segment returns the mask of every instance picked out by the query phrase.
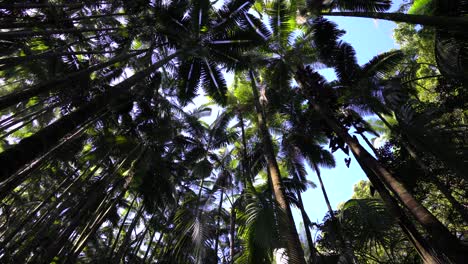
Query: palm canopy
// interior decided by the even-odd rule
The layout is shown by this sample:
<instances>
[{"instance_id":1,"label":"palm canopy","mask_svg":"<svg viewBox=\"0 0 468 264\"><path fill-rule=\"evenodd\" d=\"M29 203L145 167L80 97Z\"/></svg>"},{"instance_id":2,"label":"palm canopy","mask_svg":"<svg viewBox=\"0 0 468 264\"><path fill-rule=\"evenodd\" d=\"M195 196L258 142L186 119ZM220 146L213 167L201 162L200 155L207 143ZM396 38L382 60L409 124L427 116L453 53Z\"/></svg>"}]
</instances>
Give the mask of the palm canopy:
<instances>
[{"instance_id":1,"label":"palm canopy","mask_svg":"<svg viewBox=\"0 0 468 264\"><path fill-rule=\"evenodd\" d=\"M364 65L357 65L355 52L349 44L338 41L344 32L325 19L319 18L302 25L296 21L298 11L308 4L321 3L320 10L382 11L389 1L259 1L237 0L221 2L204 0L140 1L98 1L41 3L10 1L0 4L2 20L0 36L1 138L0 229L0 261L8 263L39 262L85 263L89 262L182 263L269 263L286 248L290 263L303 263L302 248L309 249L307 260L314 263L326 259L319 254L352 256L351 249L361 261L369 251L387 260L402 259L381 253L395 243L407 250L410 244L401 232L395 239L388 239L392 232L398 232L394 219L387 216L400 208L398 203L388 212L377 199L351 200L339 213L344 232L328 229L328 220L323 226L312 223L305 209L310 203L300 195L314 184L307 178L307 162L317 174L328 205L319 167L334 167L335 161L332 152L340 149L349 153L349 142L327 126L319 112L309 106L317 101L332 109L332 117L347 129L354 125L358 134L373 130L359 114L370 109L387 114L393 111L402 125L400 129L410 135L413 129L433 117L438 121L424 124L430 131L423 136L443 138L447 128L439 123L460 115L444 116L445 108L434 112L425 105L415 103L405 90L398 90L393 68L398 61L399 52L383 53ZM387 149L378 159L398 172L411 172L407 153ZM442 176L440 162L419 147L423 161L434 161L428 171L456 186L463 186L460 178ZM333 67L339 79L330 83L314 72L301 81L299 72L310 68ZM301 245L292 216L290 208L300 209L308 246ZM424 180L425 173L418 169L418 178L408 182L419 197L431 188ZM314 226L320 227L322 244L316 248L311 233ZM458 121L447 130L457 131L456 143L463 142L463 130ZM226 87L225 72L236 74L232 91ZM211 99L210 104L198 105L200 87ZM438 186L455 206L459 199L444 188L445 181ZM223 108L214 120L206 121L213 108ZM388 187L373 183L384 199ZM372 228L374 235L366 233L365 226ZM399 147L403 142L393 139L392 143ZM405 210L397 221L407 218ZM336 215L329 205L331 218ZM327 141L331 151L325 149Z\"/></svg>"}]
</instances>

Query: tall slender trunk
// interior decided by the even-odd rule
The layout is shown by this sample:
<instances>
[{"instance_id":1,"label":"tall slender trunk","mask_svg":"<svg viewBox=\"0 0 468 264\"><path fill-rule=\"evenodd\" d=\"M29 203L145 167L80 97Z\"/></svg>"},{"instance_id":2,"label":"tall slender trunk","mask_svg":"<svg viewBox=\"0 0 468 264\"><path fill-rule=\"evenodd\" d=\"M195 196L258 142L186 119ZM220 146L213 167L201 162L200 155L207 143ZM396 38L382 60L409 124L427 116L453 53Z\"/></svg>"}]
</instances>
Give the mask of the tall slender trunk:
<instances>
[{"instance_id":1,"label":"tall slender trunk","mask_svg":"<svg viewBox=\"0 0 468 264\"><path fill-rule=\"evenodd\" d=\"M229 257L230 261L229 263L232 264L234 263L235 247L235 232L236 216L236 212L234 206L232 209L231 207L230 224L230 250L229 254L230 258Z\"/></svg>"},{"instance_id":2,"label":"tall slender trunk","mask_svg":"<svg viewBox=\"0 0 468 264\"><path fill-rule=\"evenodd\" d=\"M428 26L442 27L459 28L459 29L468 27L468 18L464 17L458 17L436 16L417 15L400 13L394 13L372 12L330 12L326 13L321 13L322 16L344 16L348 17L369 18L387 20L395 22L401 22L413 24L418 24Z\"/></svg>"},{"instance_id":3,"label":"tall slender trunk","mask_svg":"<svg viewBox=\"0 0 468 264\"><path fill-rule=\"evenodd\" d=\"M365 164L363 164L361 160L357 159L357 161L360 165L363 170L368 177L372 185L378 192L390 214L394 216L398 224L410 242L426 264L441 264L445 263L444 257L440 256L434 251L433 247L429 245L428 241L424 239L413 223L409 219L403 209L399 206L397 201L392 197L390 193L378 178L374 174L374 173L367 168Z\"/></svg>"},{"instance_id":4,"label":"tall slender trunk","mask_svg":"<svg viewBox=\"0 0 468 264\"><path fill-rule=\"evenodd\" d=\"M126 234L121 245L116 253L112 258L115 264L116 263L120 263L120 261L124 255L126 249L131 238L131 234L138 223L138 221L140 218L143 212L144 206L142 205L136 214L131 224L128 229L127 228Z\"/></svg>"},{"instance_id":5,"label":"tall slender trunk","mask_svg":"<svg viewBox=\"0 0 468 264\"><path fill-rule=\"evenodd\" d=\"M1 244L0 242L0 246L3 247L3 243L6 243L12 239L27 223L27 222L31 221L34 217L45 204L48 203L51 198L55 196L62 187L72 179L69 178L64 179L61 184L57 187L47 196L42 200L40 204L36 206L33 210L28 213L26 217L9 233L8 236L3 236L6 234L5 233L1 235L5 238ZM73 180L72 183L73 185Z\"/></svg>"},{"instance_id":6,"label":"tall slender trunk","mask_svg":"<svg viewBox=\"0 0 468 264\"><path fill-rule=\"evenodd\" d=\"M248 158L247 146L247 142L245 134L245 129L243 116L241 111L239 109L239 111L238 115L241 127L241 135L243 147L242 149L243 161L243 171L245 180L247 184L245 185L249 188L250 188L254 191L256 190L255 189L253 185L253 182L251 170Z\"/></svg>"},{"instance_id":7,"label":"tall slender trunk","mask_svg":"<svg viewBox=\"0 0 468 264\"><path fill-rule=\"evenodd\" d=\"M107 61L87 68L67 75L61 78L52 80L35 85L31 87L20 90L20 91L11 93L4 96L0 97L0 110L17 104L45 92L54 90L66 85L72 80L76 80L88 75L93 72L103 69L114 64L118 62L124 61L137 55L143 52L136 52L134 53L126 53L118 55L112 58Z\"/></svg>"},{"instance_id":8,"label":"tall slender trunk","mask_svg":"<svg viewBox=\"0 0 468 264\"><path fill-rule=\"evenodd\" d=\"M0 4L0 9L5 9L10 10L17 9L21 9L42 8L64 8L62 7L76 8L83 7L84 4L80 3L71 3L59 4L39 3L11 3L13 4L7 3L4 3Z\"/></svg>"},{"instance_id":9,"label":"tall slender trunk","mask_svg":"<svg viewBox=\"0 0 468 264\"><path fill-rule=\"evenodd\" d=\"M0 166L2 169L0 176L0 182L7 180L14 173L57 144L63 137L72 132L79 126L87 120L92 117L103 108L108 107L112 101L117 99L121 102L126 102L130 99L126 96L120 96L136 83L178 55L174 52L173 54L156 63L144 70L137 73L114 87L109 91L99 96L89 103L81 107L77 110L67 115L50 125L42 129L33 135L22 140L12 148L0 153Z\"/></svg>"},{"instance_id":10,"label":"tall slender trunk","mask_svg":"<svg viewBox=\"0 0 468 264\"><path fill-rule=\"evenodd\" d=\"M264 150L265 157L267 162L267 168L270 174L270 178L272 183L274 196L277 203L286 216L289 223L286 233L286 240L289 263L294 264L305 264L304 254L295 225L291 209L287 200L281 178L281 176L274 151L272 139L267 127L265 116L260 100L254 74L252 70L249 71L251 81L253 96L254 94L254 102L257 113L257 117Z\"/></svg>"},{"instance_id":11,"label":"tall slender trunk","mask_svg":"<svg viewBox=\"0 0 468 264\"><path fill-rule=\"evenodd\" d=\"M360 161L359 163L364 165L388 188L409 211L431 236L440 255L445 255L455 263L463 263L466 250L455 236L449 232L447 228L423 206L420 204L406 187L401 183L369 153L362 147L356 139L351 137L348 133L332 116L326 108L317 103L313 103L311 107L320 114L329 127L348 145L356 159Z\"/></svg>"},{"instance_id":12,"label":"tall slender trunk","mask_svg":"<svg viewBox=\"0 0 468 264\"><path fill-rule=\"evenodd\" d=\"M146 235L148 232L150 228L149 222L147 222L145 229L143 233L139 239L139 240L135 246L131 255L133 257L134 261L138 259L137 257L140 250L140 248L145 239ZM149 221L152 221L153 217L152 219L151 217Z\"/></svg>"},{"instance_id":13,"label":"tall slender trunk","mask_svg":"<svg viewBox=\"0 0 468 264\"><path fill-rule=\"evenodd\" d=\"M70 192L71 193L79 188L74 188L79 183L83 183L88 177L92 177L100 167L96 166L95 168L91 170L89 174L85 177L81 176L77 176L73 181L62 193L59 197L57 197L56 201L49 206L49 208L54 208L55 210L50 209L44 212L41 212L41 217L34 222L30 225L23 226L23 229L28 230L28 232L26 232L15 239L13 239L17 234L18 230L8 236L9 239L4 240L2 244L0 244L0 252L12 250L12 254L16 248L20 248L21 244L24 248L27 243L26 247L32 248L34 247L30 245L35 243L34 240L41 236L40 234L44 233L44 230L46 230L50 222L55 220L61 212L65 210L69 205L70 207L73 205L68 204L68 200L63 197ZM32 234L34 234L35 239L26 243L25 243L26 239ZM81 174L85 175L90 166ZM25 219L30 223L32 219ZM45 222L41 227L40 225L44 220ZM60 205L59 206L59 201L62 201ZM45 221L48 216L49 220ZM31 214L31 218L34 216Z\"/></svg>"},{"instance_id":14,"label":"tall slender trunk","mask_svg":"<svg viewBox=\"0 0 468 264\"><path fill-rule=\"evenodd\" d=\"M52 30L34 31L23 30L19 31L12 31L0 32L0 39L5 40L9 40L19 38L23 38L41 36L47 36L55 34L81 33L88 32L99 32L114 31L122 29L120 28L117 27L113 28L82 28L76 29L78 28L68 29L56 29Z\"/></svg>"},{"instance_id":15,"label":"tall slender trunk","mask_svg":"<svg viewBox=\"0 0 468 264\"><path fill-rule=\"evenodd\" d=\"M296 73L296 80L300 83L303 94L309 101L309 106L314 112L318 113L332 131L342 140L346 143L361 166L365 166L371 177L375 176L375 182L380 182L394 194L398 200L404 205L415 219L426 231L430 235L439 256L446 256L455 263L462 263L467 251L466 246L462 245L458 239L433 215L420 203L418 202L408 189L368 152L360 145L356 138L351 137L346 129L335 118L328 107L314 97L310 92L317 88L309 82L308 70L299 65L299 69Z\"/></svg>"},{"instance_id":16,"label":"tall slender trunk","mask_svg":"<svg viewBox=\"0 0 468 264\"><path fill-rule=\"evenodd\" d=\"M152 263L153 258L155 257L157 252L156 251L157 248L159 248L162 242L163 238L166 233L165 232L161 232L157 242L155 246L155 248L152 253L148 260L149 263ZM160 254L158 254L158 259L161 256L164 251L163 250L162 248L160 251Z\"/></svg>"},{"instance_id":17,"label":"tall slender trunk","mask_svg":"<svg viewBox=\"0 0 468 264\"><path fill-rule=\"evenodd\" d=\"M87 51L65 52L55 51L53 52L46 52L38 54L26 55L28 56L9 57L0 59L0 64L4 64L10 67L12 67L22 63L37 60L54 58L67 56L80 55L97 55L117 53L120 51ZM130 57L139 54L142 50L130 50L126 57ZM120 56L120 60L122 60ZM146 51L148 50L143 50Z\"/></svg>"},{"instance_id":18,"label":"tall slender trunk","mask_svg":"<svg viewBox=\"0 0 468 264\"><path fill-rule=\"evenodd\" d=\"M65 245L70 236L83 219L86 219L90 212L95 211L107 193L102 191L105 187L107 181L105 180L97 185L93 189L89 194L85 203L83 203L79 206L80 210L74 214L69 225L58 235L58 238L47 246L44 245L45 251L44 255L38 259L46 263L50 262ZM40 254L39 255L37 251L34 258L38 258Z\"/></svg>"},{"instance_id":19,"label":"tall slender trunk","mask_svg":"<svg viewBox=\"0 0 468 264\"><path fill-rule=\"evenodd\" d=\"M83 133L87 127L99 118L107 113L109 111L101 112L93 118L83 123L82 126L71 134L62 139L54 146L49 150L42 154L27 165L23 167L18 171L0 183L0 199L10 193L27 178L27 176L40 169L41 165L44 161L49 160L52 155L63 146L68 143L71 143ZM0 161L1 159L1 153L0 155Z\"/></svg>"},{"instance_id":20,"label":"tall slender trunk","mask_svg":"<svg viewBox=\"0 0 468 264\"><path fill-rule=\"evenodd\" d=\"M310 221L305 210L301 194L298 190L297 195L301 213L302 220L304 225L304 228L306 233L306 237L309 249L309 263L313 264L317 263L317 254L318 252L315 247L313 241L312 236L310 230Z\"/></svg>"},{"instance_id":21,"label":"tall slender trunk","mask_svg":"<svg viewBox=\"0 0 468 264\"><path fill-rule=\"evenodd\" d=\"M334 212L333 210L324 186L321 176L320 170L317 165L318 164L313 163L313 166L319 180L319 184L320 184L323 195L329 212L331 217L334 217Z\"/></svg>"},{"instance_id":22,"label":"tall slender trunk","mask_svg":"<svg viewBox=\"0 0 468 264\"><path fill-rule=\"evenodd\" d=\"M343 249L346 253L346 257L348 258L348 262L353 263L357 263L357 260L353 250L351 246L347 241L342 231L341 226L338 220L335 215L330 202L325 188L322 180L320 170L316 163L312 163L313 166L319 180L319 182L329 213L333 223L336 225L335 227L339 240L340 243Z\"/></svg>"},{"instance_id":23,"label":"tall slender trunk","mask_svg":"<svg viewBox=\"0 0 468 264\"><path fill-rule=\"evenodd\" d=\"M94 222L87 231L88 232L83 231L83 233L79 240L76 244L73 251L73 255L72 259L76 259L81 252L85 246L87 241L96 231L102 224L106 219L107 216L111 209L115 206L117 202L121 200L127 192L133 179L134 173L131 171L128 176L118 183L117 186L122 185L122 189L120 193L116 198L112 199L109 203L105 208L105 210L96 217ZM131 166L129 170L133 170L134 166L140 159L144 152L144 148L135 160ZM135 200L135 198L132 202L132 205Z\"/></svg>"},{"instance_id":24,"label":"tall slender trunk","mask_svg":"<svg viewBox=\"0 0 468 264\"><path fill-rule=\"evenodd\" d=\"M218 212L218 217L216 227L216 234L215 247L214 252L215 250L216 258L217 258L218 249L220 232L221 213L222 208L223 196L224 193L222 188L221 187L220 203L219 201ZM218 259L215 260L218 261Z\"/></svg>"},{"instance_id":25,"label":"tall slender trunk","mask_svg":"<svg viewBox=\"0 0 468 264\"><path fill-rule=\"evenodd\" d=\"M110 259L117 245L121 234L126 221L132 208L134 203L135 203L137 197L135 196L132 200L132 201L123 219L116 236L115 241L110 249L108 254L108 258Z\"/></svg>"},{"instance_id":26,"label":"tall slender trunk","mask_svg":"<svg viewBox=\"0 0 468 264\"><path fill-rule=\"evenodd\" d=\"M141 261L142 264L146 263L146 260L148 256L150 251L151 251L153 241L156 234L157 233L154 229L152 235L150 232L150 238L147 248L143 257Z\"/></svg>"}]
</instances>

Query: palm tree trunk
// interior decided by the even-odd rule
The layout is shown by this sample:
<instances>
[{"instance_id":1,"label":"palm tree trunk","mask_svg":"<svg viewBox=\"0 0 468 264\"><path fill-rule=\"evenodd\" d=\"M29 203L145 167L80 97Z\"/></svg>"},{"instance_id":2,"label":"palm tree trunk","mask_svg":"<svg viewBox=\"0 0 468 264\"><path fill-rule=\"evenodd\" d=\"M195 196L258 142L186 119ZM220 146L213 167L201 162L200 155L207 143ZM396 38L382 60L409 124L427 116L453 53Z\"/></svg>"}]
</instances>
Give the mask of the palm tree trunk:
<instances>
[{"instance_id":1,"label":"palm tree trunk","mask_svg":"<svg viewBox=\"0 0 468 264\"><path fill-rule=\"evenodd\" d=\"M152 235L150 232L150 239L146 250L141 262L142 263L144 264L145 263L150 251L151 251L152 244L155 236L157 232L155 231L157 230L153 230L153 231Z\"/></svg>"},{"instance_id":2,"label":"palm tree trunk","mask_svg":"<svg viewBox=\"0 0 468 264\"><path fill-rule=\"evenodd\" d=\"M243 163L244 177L247 184L246 185L247 187L253 189L251 190L255 191L255 189L253 185L253 181L252 176L250 165L248 159L247 147L247 143L245 133L245 129L243 116L241 111L239 109L239 113L238 115L241 127L241 135L243 147L242 149L243 159Z\"/></svg>"},{"instance_id":3,"label":"palm tree trunk","mask_svg":"<svg viewBox=\"0 0 468 264\"><path fill-rule=\"evenodd\" d=\"M117 198L111 200L111 202L106 206L104 211L97 217L95 217L95 222L90 227L88 232L83 232L83 234L78 242L75 247L76 248L73 252L73 259L76 259L81 252L85 246L87 241L91 235L95 233L96 231L102 224L105 221L108 214L118 201L120 201L128 190L132 181L134 175L133 171L131 171L128 176L123 179L122 181L117 184L117 187L123 183L122 189L120 193ZM139 161L145 150L143 149L133 163L130 169L133 170L134 165ZM135 198L132 202L132 205L135 200Z\"/></svg>"},{"instance_id":4,"label":"palm tree trunk","mask_svg":"<svg viewBox=\"0 0 468 264\"><path fill-rule=\"evenodd\" d=\"M136 261L138 259L137 257L140 250L140 248L142 244L145 239L146 235L148 232L150 228L150 225L147 221L145 229L134 248L132 253L130 254L134 257L134 261ZM149 221L152 221L153 217L152 219L151 217Z\"/></svg>"},{"instance_id":5,"label":"palm tree trunk","mask_svg":"<svg viewBox=\"0 0 468 264\"><path fill-rule=\"evenodd\" d=\"M81 186L75 186L79 183L83 183L89 178L96 173L100 166L96 166L95 168L91 170L89 174L84 177L83 176L79 176L69 185L67 187L56 200L54 203L49 206L49 208L53 208L56 210L49 210L45 212L41 212L41 217L35 221L32 225L26 225L22 228L29 231L27 232L15 240L13 239L19 230L9 235L9 239L4 241L0 248L7 249L19 248L18 244L24 246L24 241L29 237L27 236L34 233L35 237L39 237L38 234L42 233L44 228L40 228L40 223L44 221L47 217L50 219L49 222L54 220L68 205L67 200L63 198L70 192L71 193ZM34 215L30 215L29 219L26 218L27 222L31 222ZM91 166L91 165L81 174L85 175L87 171ZM48 221L42 226L47 226ZM61 204L59 205L60 200Z\"/></svg>"},{"instance_id":6,"label":"palm tree trunk","mask_svg":"<svg viewBox=\"0 0 468 264\"><path fill-rule=\"evenodd\" d=\"M99 96L89 103L68 115L67 115L31 136L22 140L12 148L0 153L0 166L2 169L0 176L0 182L7 180L10 176L43 153L52 148L64 137L73 131L87 120L97 114L103 108L108 107L112 101L117 99L121 102L126 102L130 99L125 96L120 96L136 83L165 64L172 59L177 56L177 52L154 64L146 69L135 74L131 77L120 83L104 94Z\"/></svg>"},{"instance_id":7,"label":"palm tree trunk","mask_svg":"<svg viewBox=\"0 0 468 264\"><path fill-rule=\"evenodd\" d=\"M348 258L348 262L353 263L357 263L357 260L351 245L348 244L346 239L342 232L340 223L339 222L336 218L330 202L325 188L322 180L320 170L316 163L312 163L313 167L317 175L327 207L329 211L330 216L336 226L335 228L338 234L337 234L339 239L341 243L340 243L343 249L346 253L346 257Z\"/></svg>"},{"instance_id":8,"label":"palm tree trunk","mask_svg":"<svg viewBox=\"0 0 468 264\"><path fill-rule=\"evenodd\" d=\"M150 257L149 256L149 261L147 262L152 263L153 258L155 257L157 252L156 249L160 247L162 241L165 234L164 230L163 232L161 232L157 242L153 251ZM160 250L160 254L158 254L158 257L162 255L163 251L164 250Z\"/></svg>"},{"instance_id":9,"label":"palm tree trunk","mask_svg":"<svg viewBox=\"0 0 468 264\"><path fill-rule=\"evenodd\" d=\"M17 9L21 9L42 8L61 8L65 7L72 8L78 8L83 6L83 4L81 3L74 3L58 4L38 3L14 3L12 4L6 3L2 4L0 4L0 9L5 9L10 10Z\"/></svg>"},{"instance_id":10,"label":"palm tree trunk","mask_svg":"<svg viewBox=\"0 0 468 264\"><path fill-rule=\"evenodd\" d=\"M235 248L235 231L236 213L234 206L232 209L231 207L230 224L230 264L233 264L234 262Z\"/></svg>"},{"instance_id":11,"label":"palm tree trunk","mask_svg":"<svg viewBox=\"0 0 468 264\"><path fill-rule=\"evenodd\" d=\"M409 219L406 214L398 204L398 202L391 195L384 185L381 182L374 174L374 173L367 168L366 165L361 162L358 158L357 161L360 165L363 170L368 177L373 187L376 189L390 213L392 215L396 218L397 222L402 229L408 239L412 244L415 249L421 257L425 264L441 264L446 262L446 260L443 256L439 256L428 242L426 239L424 239L413 223Z\"/></svg>"},{"instance_id":12,"label":"palm tree trunk","mask_svg":"<svg viewBox=\"0 0 468 264\"><path fill-rule=\"evenodd\" d=\"M107 111L101 112L93 118L83 123L81 127L65 138L61 140L54 146L49 150L42 154L22 169L15 173L7 179L1 183L0 188L0 198L6 196L26 179L28 175L32 174L36 170L40 169L42 163L50 158L55 151L59 150L62 146L68 143L73 143L73 141L83 133L87 127L99 118L107 113Z\"/></svg>"},{"instance_id":13,"label":"palm tree trunk","mask_svg":"<svg viewBox=\"0 0 468 264\"><path fill-rule=\"evenodd\" d=\"M362 147L356 139L351 137L348 133L328 112L326 108L315 102L311 107L320 114L329 127L347 144L360 164L365 164L369 171L373 173L377 178L387 186L398 199L411 213L415 218L431 236L436 244L435 247L439 251L441 256L445 254L449 258L455 263L462 263L467 250L461 244L457 238L449 232L447 228L423 206L416 200L409 190L401 183L369 153Z\"/></svg>"},{"instance_id":14,"label":"palm tree trunk","mask_svg":"<svg viewBox=\"0 0 468 264\"><path fill-rule=\"evenodd\" d=\"M134 202L135 202L137 197L135 196L132 200L131 204L129 205L128 210L125 215L123 219L119 229L116 236L115 241L109 251L108 258L112 258L111 257L117 245L121 234L126 221L133 206Z\"/></svg>"},{"instance_id":15,"label":"palm tree trunk","mask_svg":"<svg viewBox=\"0 0 468 264\"><path fill-rule=\"evenodd\" d=\"M131 238L131 234L136 226L138 222L138 221L141 216L143 212L144 206L142 205L136 214L131 224L128 229L127 228L126 234L119 249L116 253L112 258L114 262L115 263L119 263L123 256L130 240Z\"/></svg>"},{"instance_id":16,"label":"palm tree trunk","mask_svg":"<svg viewBox=\"0 0 468 264\"><path fill-rule=\"evenodd\" d=\"M3 247L3 245L2 244L7 242L11 240L28 222L34 218L34 217L45 204L48 203L51 198L55 196L62 187L72 179L68 178L64 179L61 184L57 187L46 197L42 200L40 204L36 206L33 210L28 213L26 217L13 229L13 231L6 236L3 234L1 235L5 238L2 243L0 243L0 246ZM71 184L73 184L73 180Z\"/></svg>"},{"instance_id":17,"label":"palm tree trunk","mask_svg":"<svg viewBox=\"0 0 468 264\"><path fill-rule=\"evenodd\" d=\"M286 234L287 238L287 247L289 263L296 264L305 264L304 254L295 225L292 213L287 199L285 195L284 188L282 183L281 176L274 152L272 139L267 128L265 116L263 109L261 105L258 92L254 74L252 70L249 71L251 81L255 107L257 112L257 117L266 159L267 163L267 167L270 174L270 178L272 183L274 196L276 201L285 214L289 223L288 229Z\"/></svg>"},{"instance_id":18,"label":"palm tree trunk","mask_svg":"<svg viewBox=\"0 0 468 264\"><path fill-rule=\"evenodd\" d=\"M310 263L313 264L317 263L317 251L315 248L310 230L310 221L305 210L301 194L300 192L297 192L297 195L301 213L302 220L304 224L304 228L306 233L306 237L310 253L309 260Z\"/></svg>"},{"instance_id":19,"label":"palm tree trunk","mask_svg":"<svg viewBox=\"0 0 468 264\"><path fill-rule=\"evenodd\" d=\"M50 262L65 245L70 236L79 224L86 219L90 212L95 211L103 200L107 193L102 191L107 181L105 179L91 191L87 198L86 202L79 207L80 209L73 217L69 226L68 226L59 234L58 238L52 243L47 246L44 245L45 251L44 255L39 259L47 263ZM34 254L36 259L40 254Z\"/></svg>"},{"instance_id":20,"label":"palm tree trunk","mask_svg":"<svg viewBox=\"0 0 468 264\"><path fill-rule=\"evenodd\" d=\"M12 31L0 32L0 39L3 40L8 40L20 38L34 37L41 36L47 36L55 34L81 33L88 32L100 32L113 31L120 30L120 28L116 27L114 28L84 28L60 29L49 30L37 31L23 31L25 30L17 31Z\"/></svg>"},{"instance_id":21,"label":"palm tree trunk","mask_svg":"<svg viewBox=\"0 0 468 264\"><path fill-rule=\"evenodd\" d=\"M217 257L219 241L220 231L221 213L222 208L223 196L224 193L222 188L221 187L220 203L219 201L218 211L218 215L216 231L215 249L214 249L216 256ZM215 260L218 261L218 259Z\"/></svg>"},{"instance_id":22,"label":"palm tree trunk","mask_svg":"<svg viewBox=\"0 0 468 264\"><path fill-rule=\"evenodd\" d=\"M87 51L65 52L61 52L57 51L55 52L47 52L43 53L24 56L14 57L9 57L0 59L0 64L5 64L10 67L15 66L22 63L36 60L47 59L59 57L78 55L94 55L94 54L98 55L116 53L120 51ZM138 55L140 53L149 50L131 50L130 53L125 54L127 58ZM125 58L122 59L122 56L120 56L119 60L125 60ZM110 65L107 62L106 65ZM98 65L102 67L102 64ZM103 66L106 67L108 66Z\"/></svg>"},{"instance_id":23,"label":"palm tree trunk","mask_svg":"<svg viewBox=\"0 0 468 264\"><path fill-rule=\"evenodd\" d=\"M314 163L312 164L319 180L319 184L320 184L323 195L328 209L331 217L334 217L334 212L333 210L327 194L322 180L320 171L317 165L317 164Z\"/></svg>"},{"instance_id":24,"label":"palm tree trunk","mask_svg":"<svg viewBox=\"0 0 468 264\"><path fill-rule=\"evenodd\" d=\"M91 73L105 68L118 62L124 61L137 55L143 52L137 52L135 53L126 53L118 55L112 58L106 62L95 65L74 73L72 73L59 79L56 79L27 88L20 91L16 92L0 97L0 110L8 107L13 106L21 102L29 99L42 93L56 89L68 84L70 81L79 79L90 74Z\"/></svg>"},{"instance_id":25,"label":"palm tree trunk","mask_svg":"<svg viewBox=\"0 0 468 264\"><path fill-rule=\"evenodd\" d=\"M321 13L322 16L344 16L348 17L369 18L387 20L395 22L401 22L413 24L418 24L426 26L444 27L455 28L464 28L468 27L468 18L464 17L458 17L436 16L416 15L400 13L393 13L371 12L330 12L326 13Z\"/></svg>"}]
</instances>

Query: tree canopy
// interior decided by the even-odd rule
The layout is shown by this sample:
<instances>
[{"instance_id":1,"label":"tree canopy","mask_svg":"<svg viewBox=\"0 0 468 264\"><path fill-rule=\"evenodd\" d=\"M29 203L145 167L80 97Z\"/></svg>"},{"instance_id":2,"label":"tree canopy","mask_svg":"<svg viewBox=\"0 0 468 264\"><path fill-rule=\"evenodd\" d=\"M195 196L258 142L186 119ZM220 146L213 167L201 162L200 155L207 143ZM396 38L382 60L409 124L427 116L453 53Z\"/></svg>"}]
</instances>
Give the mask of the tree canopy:
<instances>
[{"instance_id":1,"label":"tree canopy","mask_svg":"<svg viewBox=\"0 0 468 264\"><path fill-rule=\"evenodd\" d=\"M464 263L468 254L468 196L467 189L468 153L468 74L467 2L463 0L436 1L406 0L396 12L390 12L391 0L180 0L24 1L6 0L0 4L0 263L8 263L336 263ZM393 36L402 49L383 52L360 66L354 48L342 38L345 33L328 16L359 17L390 20L398 23ZM335 152L344 152L346 166L356 162L369 180L356 183L353 197L334 210L329 201L330 193L320 171L336 167ZM305 208L324 202L328 210L321 223L312 222ZM314 188L324 196L320 201L303 200L303 193ZM337 79L328 81L319 70L333 68Z\"/></svg>"}]
</instances>

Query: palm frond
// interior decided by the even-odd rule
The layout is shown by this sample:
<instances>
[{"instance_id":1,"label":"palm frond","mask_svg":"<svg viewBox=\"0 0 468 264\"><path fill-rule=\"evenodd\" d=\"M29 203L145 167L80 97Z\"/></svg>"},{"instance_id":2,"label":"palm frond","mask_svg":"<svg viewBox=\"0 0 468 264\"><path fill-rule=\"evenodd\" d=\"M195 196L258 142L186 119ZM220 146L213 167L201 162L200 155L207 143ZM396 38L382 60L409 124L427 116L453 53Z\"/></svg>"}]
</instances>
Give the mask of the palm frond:
<instances>
[{"instance_id":1,"label":"palm frond","mask_svg":"<svg viewBox=\"0 0 468 264\"><path fill-rule=\"evenodd\" d=\"M345 42L339 42L337 46L335 51L332 56L333 56L335 72L338 78L342 84L349 85L353 83L353 82L358 76L360 68L357 62L356 54L354 48L349 44Z\"/></svg>"},{"instance_id":2,"label":"palm frond","mask_svg":"<svg viewBox=\"0 0 468 264\"><path fill-rule=\"evenodd\" d=\"M214 101L221 105L225 105L227 101L227 89L226 82L221 71L214 63L205 59L201 66L202 70L202 75L201 73L203 87L209 96L213 98Z\"/></svg>"},{"instance_id":3,"label":"palm frond","mask_svg":"<svg viewBox=\"0 0 468 264\"><path fill-rule=\"evenodd\" d=\"M388 74L390 74L390 71L400 64L404 56L403 52L399 50L387 52L378 55L372 58L371 60L361 67L361 74L363 77L372 78L382 79Z\"/></svg>"},{"instance_id":4,"label":"palm frond","mask_svg":"<svg viewBox=\"0 0 468 264\"><path fill-rule=\"evenodd\" d=\"M270 18L270 26L273 31L273 36L277 42L281 46L278 48L284 48L290 44L290 38L295 28L295 17L294 17L296 10L291 10L291 7L283 0L277 0L270 2L267 6L266 12Z\"/></svg>"}]
</instances>

